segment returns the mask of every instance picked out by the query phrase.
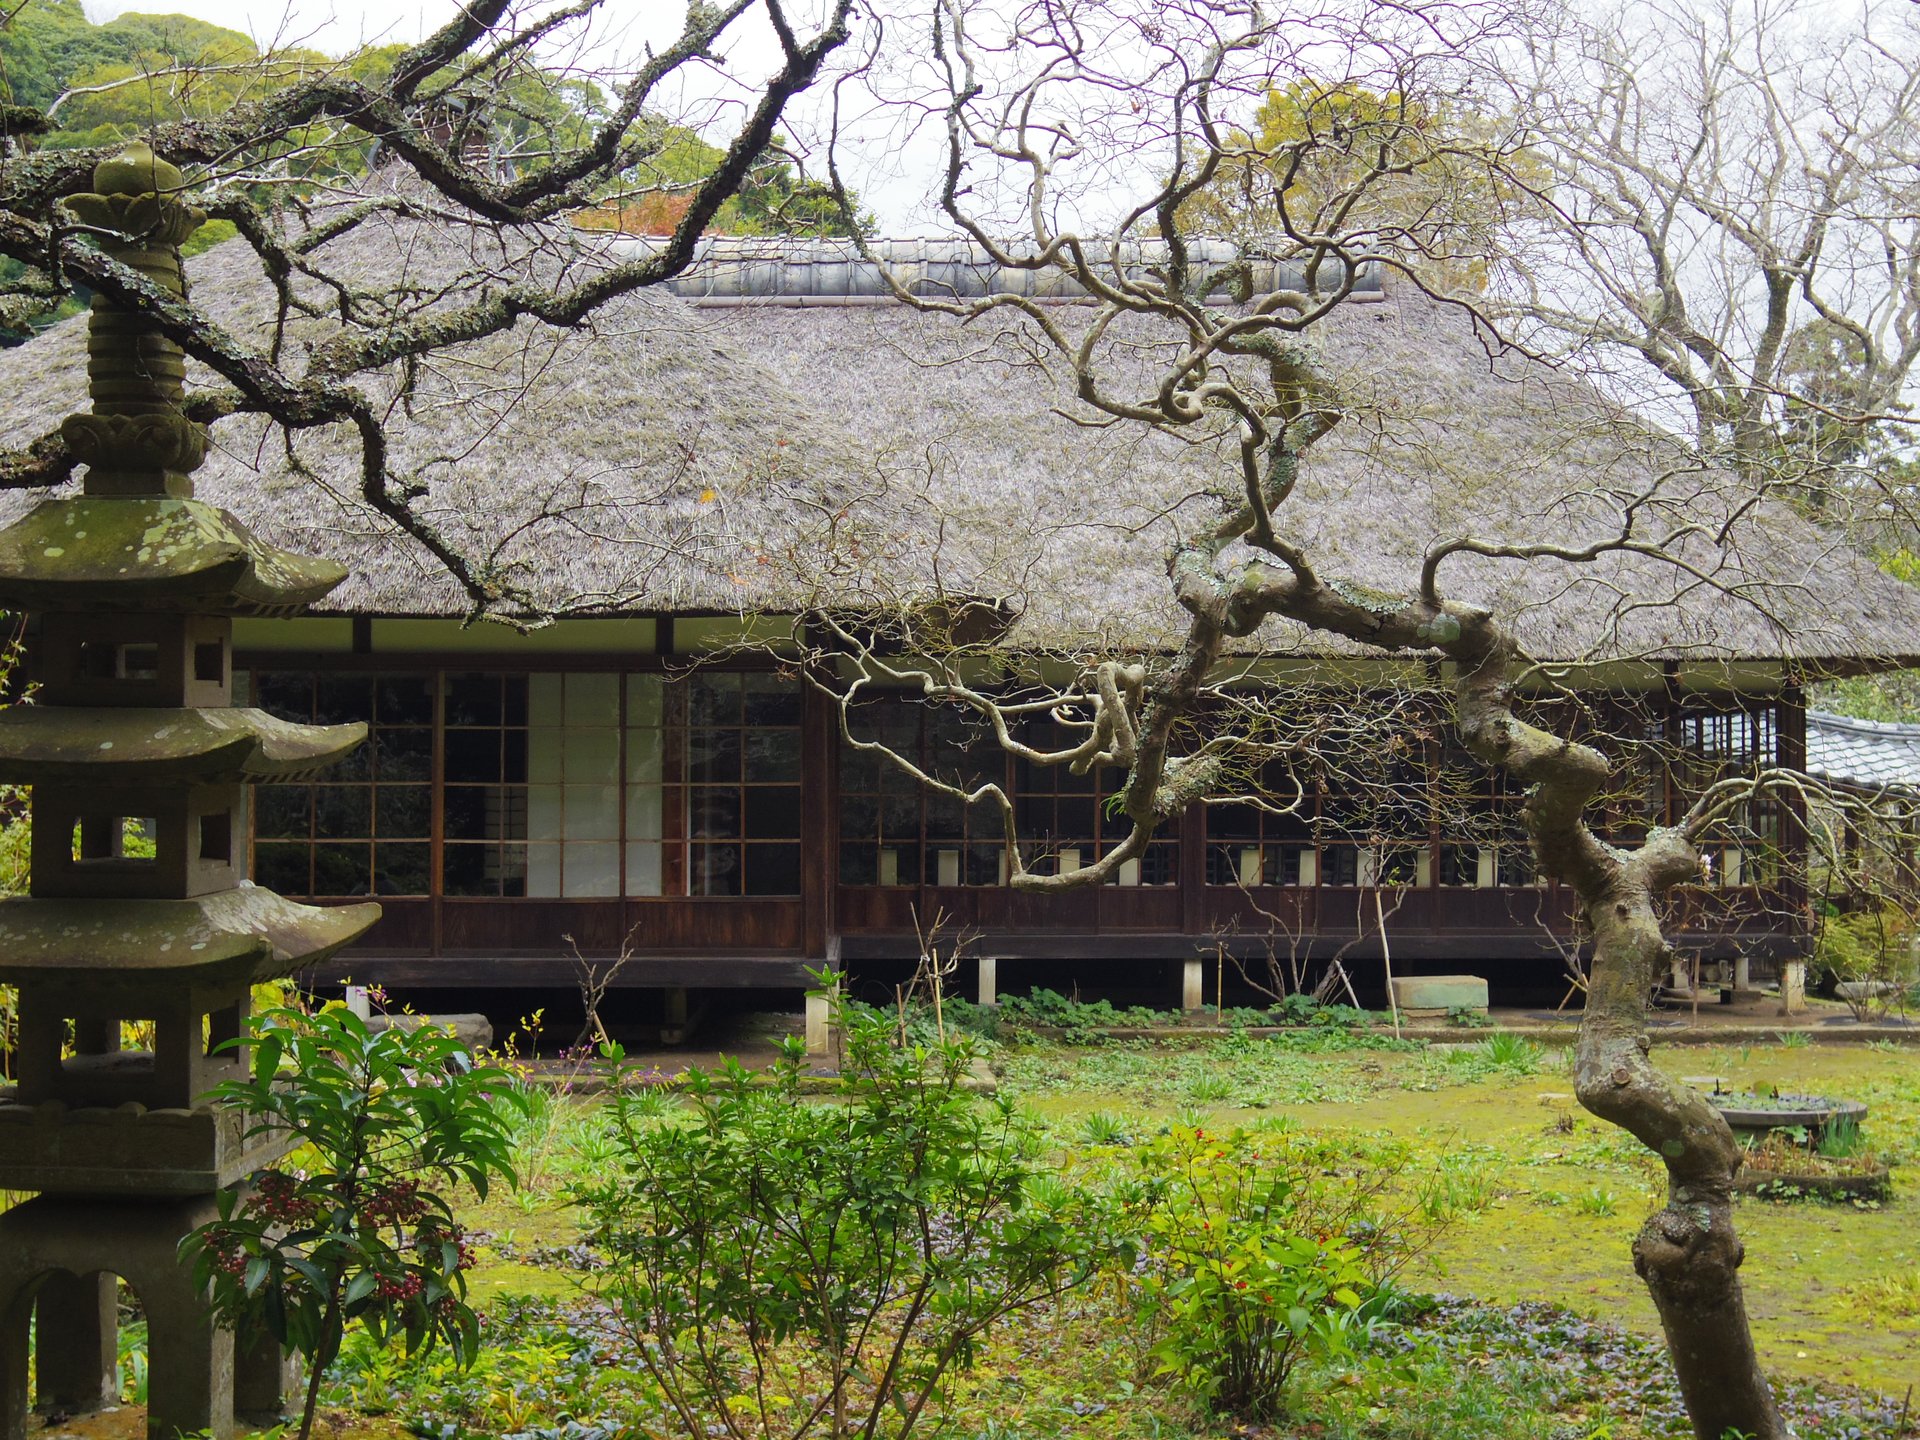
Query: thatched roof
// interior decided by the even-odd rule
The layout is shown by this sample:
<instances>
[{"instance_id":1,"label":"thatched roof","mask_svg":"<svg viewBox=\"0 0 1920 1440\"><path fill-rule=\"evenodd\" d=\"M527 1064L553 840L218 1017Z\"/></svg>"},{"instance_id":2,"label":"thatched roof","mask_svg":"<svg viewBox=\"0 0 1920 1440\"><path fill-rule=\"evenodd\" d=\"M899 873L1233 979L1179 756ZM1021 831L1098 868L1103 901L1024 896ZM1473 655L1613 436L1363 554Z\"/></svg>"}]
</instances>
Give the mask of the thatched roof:
<instances>
[{"instance_id":1,"label":"thatched roof","mask_svg":"<svg viewBox=\"0 0 1920 1440\"><path fill-rule=\"evenodd\" d=\"M360 381L390 403L395 465L429 485L418 510L457 543L569 613L779 611L813 603L875 604L930 591L1003 598L1022 614L1012 638L1035 646L1162 645L1180 629L1162 568L1166 538L1199 518L1194 492L1221 473L1222 445L1073 423L1086 416L1011 319L967 328L890 303L703 305L699 278L613 304L576 332L530 324L445 357L416 376L411 392L385 374ZM1466 320L1411 293L1343 306L1314 340L1347 417L1313 453L1289 519L1327 576L1404 594L1430 544L1461 533L1566 543L1616 526L1619 495L1653 490L1644 529L1663 535L1683 516L1712 527L1731 503L1717 477L1675 469L1672 453L1572 380L1513 357L1492 360ZM1571 659L1595 650L1644 656L1905 657L1920 652L1920 597L1790 512L1762 506L1735 525L1725 550L1696 535L1684 545L1692 573L1643 556L1612 556L1593 566L1463 560L1446 571L1449 593L1500 607L1536 655ZM433 562L356 499L357 452L348 433L310 432L294 440L295 466L259 420L220 421L198 489L276 543L345 560L355 572L326 608L392 617L464 614L464 598ZM325 247L331 268L423 292L479 262L502 279L586 272L634 241L568 233L505 244L491 232L378 218ZM83 321L74 320L0 356L6 444L29 442L83 402ZM251 252L235 241L191 263L194 298L245 334L262 336L272 300ZM1120 333L1110 354L1119 374L1145 377L1153 336ZM1275 627L1257 639L1274 653L1319 653L1322 641ZM788 285L793 256L770 251L760 289ZM0 510L9 519L28 499L4 496Z\"/></svg>"}]
</instances>

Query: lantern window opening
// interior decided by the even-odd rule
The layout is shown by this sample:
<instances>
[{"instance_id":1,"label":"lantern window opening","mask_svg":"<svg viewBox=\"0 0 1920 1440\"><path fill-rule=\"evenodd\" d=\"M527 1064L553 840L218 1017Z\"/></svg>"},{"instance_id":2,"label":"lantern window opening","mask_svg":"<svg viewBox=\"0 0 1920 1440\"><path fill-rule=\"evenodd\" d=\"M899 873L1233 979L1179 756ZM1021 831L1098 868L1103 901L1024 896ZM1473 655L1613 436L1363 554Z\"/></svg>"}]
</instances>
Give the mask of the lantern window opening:
<instances>
[{"instance_id":1,"label":"lantern window opening","mask_svg":"<svg viewBox=\"0 0 1920 1440\"><path fill-rule=\"evenodd\" d=\"M193 649L194 677L196 681L218 685L226 682L227 649L223 641L216 641L197 643Z\"/></svg>"}]
</instances>

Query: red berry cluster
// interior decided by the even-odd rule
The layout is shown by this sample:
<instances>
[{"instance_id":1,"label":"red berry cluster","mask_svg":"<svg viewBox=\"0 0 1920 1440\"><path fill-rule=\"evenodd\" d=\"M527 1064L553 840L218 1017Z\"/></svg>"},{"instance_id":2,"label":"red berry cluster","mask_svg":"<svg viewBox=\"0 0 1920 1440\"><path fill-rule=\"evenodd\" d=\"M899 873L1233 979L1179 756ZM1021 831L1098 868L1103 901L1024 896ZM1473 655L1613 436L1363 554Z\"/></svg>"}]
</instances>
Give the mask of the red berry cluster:
<instances>
[{"instance_id":1,"label":"red berry cluster","mask_svg":"<svg viewBox=\"0 0 1920 1440\"><path fill-rule=\"evenodd\" d=\"M389 1224L405 1226L418 1222L427 1213L427 1205L420 1195L418 1181L401 1180L376 1188L361 1205L360 1217L368 1226L377 1227Z\"/></svg>"},{"instance_id":2,"label":"red berry cluster","mask_svg":"<svg viewBox=\"0 0 1920 1440\"><path fill-rule=\"evenodd\" d=\"M249 1258L244 1249L244 1237L239 1231L223 1228L216 1228L208 1232L206 1244L212 1265L217 1271L236 1278L244 1274Z\"/></svg>"},{"instance_id":3,"label":"red berry cluster","mask_svg":"<svg viewBox=\"0 0 1920 1440\"><path fill-rule=\"evenodd\" d=\"M298 1183L293 1177L277 1171L269 1171L261 1177L254 1192L245 1203L244 1214L275 1224L297 1226L310 1223L317 1213L317 1204L312 1198L301 1194Z\"/></svg>"},{"instance_id":4,"label":"red berry cluster","mask_svg":"<svg viewBox=\"0 0 1920 1440\"><path fill-rule=\"evenodd\" d=\"M376 1293L380 1299L388 1301L411 1302L423 1292L424 1282L420 1274L409 1271L396 1278L383 1276L378 1283Z\"/></svg>"}]
</instances>

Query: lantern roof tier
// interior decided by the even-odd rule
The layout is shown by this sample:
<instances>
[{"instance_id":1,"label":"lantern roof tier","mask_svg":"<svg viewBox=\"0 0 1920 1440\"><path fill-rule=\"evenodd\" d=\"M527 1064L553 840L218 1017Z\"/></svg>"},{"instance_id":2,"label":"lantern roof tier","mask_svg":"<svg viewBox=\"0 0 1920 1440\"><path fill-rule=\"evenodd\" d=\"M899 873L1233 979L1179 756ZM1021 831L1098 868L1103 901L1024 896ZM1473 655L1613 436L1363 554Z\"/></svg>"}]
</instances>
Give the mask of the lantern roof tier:
<instances>
[{"instance_id":1,"label":"lantern roof tier","mask_svg":"<svg viewBox=\"0 0 1920 1440\"><path fill-rule=\"evenodd\" d=\"M294 554L260 540L230 514L206 502L163 496L79 496L46 501L0 532L0 608L76 611L133 610L260 616L289 615L324 596L346 577L344 565Z\"/></svg>"},{"instance_id":2,"label":"lantern roof tier","mask_svg":"<svg viewBox=\"0 0 1920 1440\"><path fill-rule=\"evenodd\" d=\"M143 785L296 781L339 761L365 740L364 723L320 726L287 721L257 709L112 708L21 705L0 710L0 784Z\"/></svg>"},{"instance_id":3,"label":"lantern roof tier","mask_svg":"<svg viewBox=\"0 0 1920 1440\"><path fill-rule=\"evenodd\" d=\"M129 1003L149 1002L173 988L207 989L244 978L253 984L282 977L328 958L368 930L380 918L380 906L371 903L325 908L299 904L249 882L236 888L189 899L12 899L0 902L0 983L58 990L85 997L92 1006L109 1003L109 992L124 992Z\"/></svg>"}]
</instances>

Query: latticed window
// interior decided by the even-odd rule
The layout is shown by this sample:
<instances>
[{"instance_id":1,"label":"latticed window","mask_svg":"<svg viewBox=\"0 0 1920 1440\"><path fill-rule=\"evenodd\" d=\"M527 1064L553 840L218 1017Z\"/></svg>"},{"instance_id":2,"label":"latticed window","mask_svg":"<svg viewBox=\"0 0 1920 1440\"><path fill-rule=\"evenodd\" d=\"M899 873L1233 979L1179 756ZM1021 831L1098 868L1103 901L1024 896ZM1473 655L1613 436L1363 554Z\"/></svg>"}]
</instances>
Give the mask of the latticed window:
<instances>
[{"instance_id":1,"label":"latticed window","mask_svg":"<svg viewBox=\"0 0 1920 1440\"><path fill-rule=\"evenodd\" d=\"M255 704L291 719L369 723L369 743L314 785L257 787L253 831L253 874L263 884L293 895L601 898L694 895L790 895L798 893L800 864L800 694L797 680L775 674L714 670L675 681L659 674L438 672L426 676L262 671L251 677Z\"/></svg>"},{"instance_id":2,"label":"latticed window","mask_svg":"<svg viewBox=\"0 0 1920 1440\"><path fill-rule=\"evenodd\" d=\"M369 741L310 785L260 785L252 791L254 846L252 877L265 887L295 895L426 895L431 889L434 738L434 704L426 677L339 673L271 672L252 677L236 676L236 704L252 704L289 720L323 724L368 722Z\"/></svg>"},{"instance_id":3,"label":"latticed window","mask_svg":"<svg viewBox=\"0 0 1920 1440\"><path fill-rule=\"evenodd\" d=\"M1780 763L1779 706L1770 699L1733 696L1686 696L1671 721L1664 754L1676 811L1718 780L1758 772ZM1702 852L1710 882L1724 887L1776 885L1786 876L1787 817L1781 800L1769 797L1745 802L1720 825Z\"/></svg>"},{"instance_id":4,"label":"latticed window","mask_svg":"<svg viewBox=\"0 0 1920 1440\"><path fill-rule=\"evenodd\" d=\"M839 883L852 886L990 886L1003 883L1007 875L1002 823L997 809L970 805L926 787L880 752L844 745L841 768ZM957 710L937 708L906 697L876 696L856 706L850 725L856 738L878 743L943 782L970 790L991 778L1005 785L1006 765L993 735Z\"/></svg>"},{"instance_id":5,"label":"latticed window","mask_svg":"<svg viewBox=\"0 0 1920 1440\"><path fill-rule=\"evenodd\" d=\"M876 696L856 706L850 724L856 739L881 743L939 780L970 791L990 778L1012 797L1028 869L1045 875L1086 868L1125 839L1131 827L1110 801L1125 776L1113 769L1076 776L1065 766L1041 766L1007 756L985 725L953 707L930 706L910 697ZM1000 813L991 805L972 805L925 787L882 754L845 745L840 776L840 884L852 886L992 886L1006 883L1010 873ZM1118 885L1169 885L1178 881L1177 837L1168 834L1150 843L1144 856L1121 864L1109 882ZM1075 733L1048 720L1024 726L1021 738L1036 749L1057 750L1073 743Z\"/></svg>"},{"instance_id":6,"label":"latticed window","mask_svg":"<svg viewBox=\"0 0 1920 1440\"><path fill-rule=\"evenodd\" d=\"M697 895L777 895L798 893L800 880L800 693L794 681L776 676L707 671L694 674L684 684L690 893Z\"/></svg>"}]
</instances>

